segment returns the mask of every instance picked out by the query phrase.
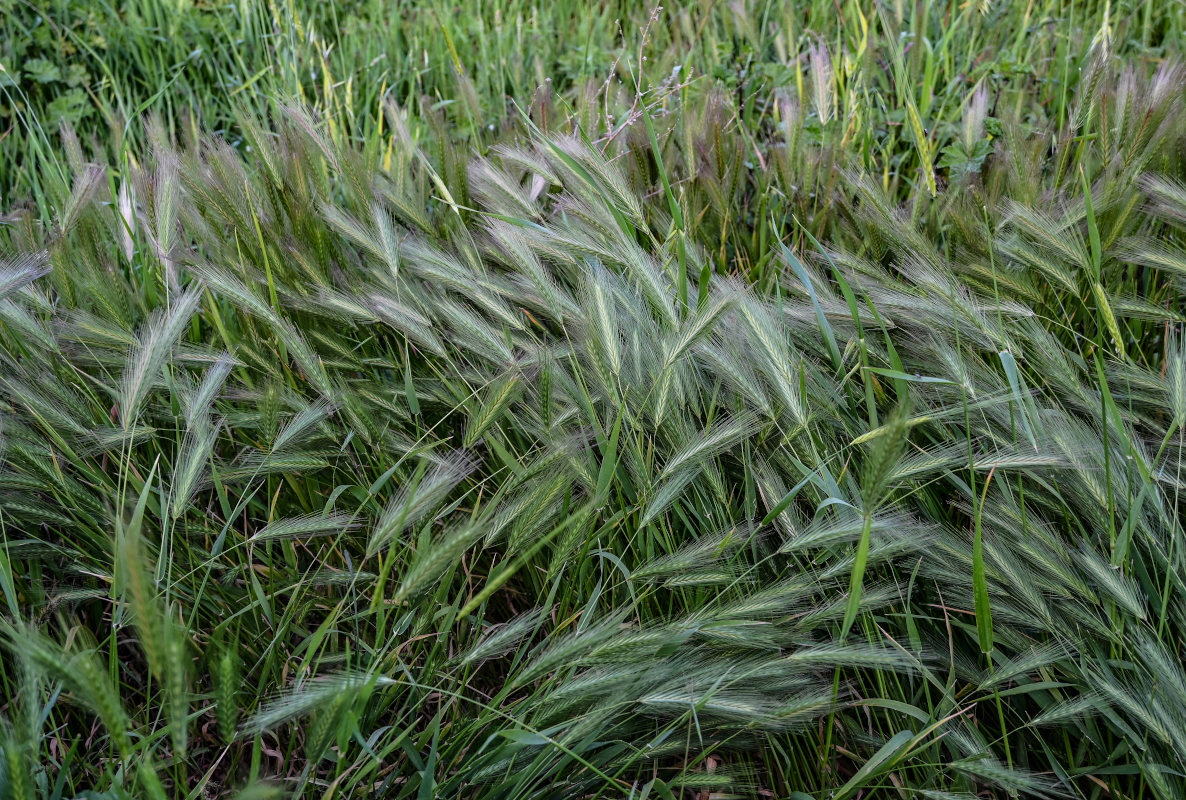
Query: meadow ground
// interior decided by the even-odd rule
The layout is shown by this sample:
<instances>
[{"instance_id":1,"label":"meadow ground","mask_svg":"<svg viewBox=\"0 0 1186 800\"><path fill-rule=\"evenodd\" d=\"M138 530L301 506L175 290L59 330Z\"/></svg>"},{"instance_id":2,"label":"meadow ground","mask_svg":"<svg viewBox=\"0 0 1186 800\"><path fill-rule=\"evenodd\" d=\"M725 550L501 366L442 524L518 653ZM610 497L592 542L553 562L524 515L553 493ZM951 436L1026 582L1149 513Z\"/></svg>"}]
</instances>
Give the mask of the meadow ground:
<instances>
[{"instance_id":1,"label":"meadow ground","mask_svg":"<svg viewBox=\"0 0 1186 800\"><path fill-rule=\"evenodd\" d=\"M629 3L421 2L0 0L0 797L410 797L1179 798L1186 794L1186 533L1181 522L1186 484L1186 72L1177 61L1186 18L1183 2L702 2L660 7Z\"/></svg>"}]
</instances>

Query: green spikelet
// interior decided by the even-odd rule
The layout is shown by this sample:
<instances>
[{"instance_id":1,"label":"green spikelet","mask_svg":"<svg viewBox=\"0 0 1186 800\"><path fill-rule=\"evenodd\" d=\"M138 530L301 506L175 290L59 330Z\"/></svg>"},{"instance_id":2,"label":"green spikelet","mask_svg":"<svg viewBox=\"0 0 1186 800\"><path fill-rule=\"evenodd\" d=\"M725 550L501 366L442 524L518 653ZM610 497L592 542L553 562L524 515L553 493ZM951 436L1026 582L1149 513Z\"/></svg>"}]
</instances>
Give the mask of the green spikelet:
<instances>
[{"instance_id":1,"label":"green spikelet","mask_svg":"<svg viewBox=\"0 0 1186 800\"><path fill-rule=\"evenodd\" d=\"M164 695L164 706L174 750L179 756L184 755L186 742L186 720L188 713L187 666L187 636L184 629L168 618L158 596L153 576L155 567L142 534L144 511L151 489L152 477L150 473L131 519L126 526L120 525L117 531L119 560L117 570L122 576L125 601L130 607L139 642L148 662L150 673L159 683Z\"/></svg>"},{"instance_id":2,"label":"green spikelet","mask_svg":"<svg viewBox=\"0 0 1186 800\"><path fill-rule=\"evenodd\" d=\"M279 430L280 395L278 387L273 383L268 383L259 402L260 419L261 430L264 441L271 443L275 441Z\"/></svg>"},{"instance_id":3,"label":"green spikelet","mask_svg":"<svg viewBox=\"0 0 1186 800\"><path fill-rule=\"evenodd\" d=\"M518 375L510 375L490 387L479 409L472 415L464 442L464 447L471 447L500 417L502 413L515 397L520 386L520 381Z\"/></svg>"},{"instance_id":4,"label":"green spikelet","mask_svg":"<svg viewBox=\"0 0 1186 800\"><path fill-rule=\"evenodd\" d=\"M151 476L146 483L131 519L126 526L121 524L117 528L117 550L118 556L116 570L121 579L125 601L131 610L140 645L145 654L152 676L158 680L162 680L166 659L166 634L164 620L157 597L153 575L154 569L141 533L145 504L151 492Z\"/></svg>"},{"instance_id":5,"label":"green spikelet","mask_svg":"<svg viewBox=\"0 0 1186 800\"><path fill-rule=\"evenodd\" d=\"M91 652L76 653L69 661L65 671L68 685L101 719L120 753L126 754L131 751L131 740L129 736L130 721L120 701L118 691Z\"/></svg>"},{"instance_id":6,"label":"green spikelet","mask_svg":"<svg viewBox=\"0 0 1186 800\"><path fill-rule=\"evenodd\" d=\"M106 728L120 753L130 753L129 720L110 677L99 664L93 651L74 645L78 649L69 650L33 629L25 627L17 628L0 622L0 631L4 632L12 652L23 660L30 672L61 683L75 701L98 716Z\"/></svg>"},{"instance_id":7,"label":"green spikelet","mask_svg":"<svg viewBox=\"0 0 1186 800\"><path fill-rule=\"evenodd\" d=\"M188 637L183 627L169 620L166 624L166 652L167 666L164 683L166 699L166 712L174 751L179 757L185 755L187 740L187 720L189 709L188 678Z\"/></svg>"},{"instance_id":8,"label":"green spikelet","mask_svg":"<svg viewBox=\"0 0 1186 800\"><path fill-rule=\"evenodd\" d=\"M325 708L315 711L310 718L310 723L307 734L306 745L306 758L311 765L317 765L336 736L340 718L349 698L354 694L350 692L338 692L333 695Z\"/></svg>"},{"instance_id":9,"label":"green spikelet","mask_svg":"<svg viewBox=\"0 0 1186 800\"><path fill-rule=\"evenodd\" d=\"M0 797L16 800L34 800L35 795L32 784L27 756L27 749L22 742L18 740L12 727L5 721L0 721L0 750L4 756L0 763Z\"/></svg>"},{"instance_id":10,"label":"green spikelet","mask_svg":"<svg viewBox=\"0 0 1186 800\"><path fill-rule=\"evenodd\" d=\"M232 640L221 648L215 672L215 681L216 717L220 736L224 745L229 745L235 736L239 710L236 700L241 674L241 664L237 640Z\"/></svg>"},{"instance_id":11,"label":"green spikelet","mask_svg":"<svg viewBox=\"0 0 1186 800\"><path fill-rule=\"evenodd\" d=\"M904 454L909 428L907 424L907 415L904 409L899 409L885 425L885 434L873 440L861 476L861 500L866 512L872 512L882 501L889 488L890 478L896 466Z\"/></svg>"},{"instance_id":12,"label":"green spikelet","mask_svg":"<svg viewBox=\"0 0 1186 800\"><path fill-rule=\"evenodd\" d=\"M550 428L552 423L552 365L550 358L545 361L541 370L539 386L541 419L545 428Z\"/></svg>"},{"instance_id":13,"label":"green spikelet","mask_svg":"<svg viewBox=\"0 0 1186 800\"><path fill-rule=\"evenodd\" d=\"M163 628L155 601L155 594L152 584L150 571L146 568L142 542L137 538L125 534L120 549L120 560L128 602L132 611L141 646L145 654L154 677L160 678L164 661L163 647Z\"/></svg>"}]
</instances>

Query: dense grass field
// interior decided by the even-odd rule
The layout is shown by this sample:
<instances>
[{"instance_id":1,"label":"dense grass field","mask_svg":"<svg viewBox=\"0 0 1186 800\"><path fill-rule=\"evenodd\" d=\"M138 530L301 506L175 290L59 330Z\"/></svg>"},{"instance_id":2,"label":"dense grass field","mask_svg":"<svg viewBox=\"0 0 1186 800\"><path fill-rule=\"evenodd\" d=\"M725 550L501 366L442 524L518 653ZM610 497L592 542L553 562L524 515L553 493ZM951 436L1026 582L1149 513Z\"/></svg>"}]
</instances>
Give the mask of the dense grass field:
<instances>
[{"instance_id":1,"label":"dense grass field","mask_svg":"<svg viewBox=\"0 0 1186 800\"><path fill-rule=\"evenodd\" d=\"M625 3L99 0L0 1L0 798L730 798L1180 798L1186 795L1186 92L1186 3L1058 0Z\"/></svg>"}]
</instances>

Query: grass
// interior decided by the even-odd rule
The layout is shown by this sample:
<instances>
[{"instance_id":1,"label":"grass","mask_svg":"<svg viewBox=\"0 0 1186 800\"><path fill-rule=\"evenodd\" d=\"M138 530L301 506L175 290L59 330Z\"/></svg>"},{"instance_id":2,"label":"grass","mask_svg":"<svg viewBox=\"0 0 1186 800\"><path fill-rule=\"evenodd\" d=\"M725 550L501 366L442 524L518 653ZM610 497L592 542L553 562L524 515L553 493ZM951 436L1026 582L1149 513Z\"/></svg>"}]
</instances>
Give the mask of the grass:
<instances>
[{"instance_id":1,"label":"grass","mask_svg":"<svg viewBox=\"0 0 1186 800\"><path fill-rule=\"evenodd\" d=\"M1186 405L1184 76L1167 51L1182 27L1183 7L1031 4L956 7L707 5L656 12L609 8L590 20L575 6L418 7L399 25L377 5L162 7L148 3L117 12L140 21L95 53L95 107L58 137L41 110L25 112L4 141L9 204L0 277L1 785L9 796L775 797L1180 797L1186 790L1182 497ZM115 9L61 4L42 22L68 38L115 28ZM33 28L33 7L21 5L1 24Z\"/></svg>"},{"instance_id":2,"label":"grass","mask_svg":"<svg viewBox=\"0 0 1186 800\"><path fill-rule=\"evenodd\" d=\"M1177 2L1030 0L986 3L824 2L696 2L662 9L631 2L607 2L589 14L586 3L384 2L373 0L247 0L237 3L137 0L115 4L81 0L3 0L0 31L0 129L9 156L0 167L0 207L32 197L46 215L46 181L59 176L57 130L64 121L79 130L83 144L114 164L144 144L137 119L148 110L159 114L174 136L216 130L238 145L241 114L266 115L274 98L311 105L326 119L332 139L374 145L384 139L383 103L392 100L411 110L414 130L436 115L454 138L484 152L516 131L519 111L549 109L559 121L575 113L591 136L630 120L637 88L678 87L682 100L718 95L730 102L723 117L742 132L749 146L737 152L743 162L783 124L789 98L813 121L808 138L860 158L863 167L896 186L901 198L933 168L963 168L985 155L982 147L961 134L962 105L978 84L990 91L990 113L1052 131L1064 126L1091 45L1101 42L1142 68L1174 54L1186 28L1186 10Z\"/></svg>"}]
</instances>

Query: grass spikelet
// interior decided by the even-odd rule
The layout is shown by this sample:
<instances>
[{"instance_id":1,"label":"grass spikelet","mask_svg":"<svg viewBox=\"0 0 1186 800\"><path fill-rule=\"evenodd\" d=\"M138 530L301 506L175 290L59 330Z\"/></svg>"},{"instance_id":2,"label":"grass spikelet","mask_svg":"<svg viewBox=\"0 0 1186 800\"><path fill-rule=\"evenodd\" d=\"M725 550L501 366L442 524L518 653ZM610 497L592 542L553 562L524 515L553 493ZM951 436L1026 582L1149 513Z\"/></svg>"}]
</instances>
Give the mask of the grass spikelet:
<instances>
[{"instance_id":1,"label":"grass spikelet","mask_svg":"<svg viewBox=\"0 0 1186 800\"><path fill-rule=\"evenodd\" d=\"M167 618L164 627L166 667L164 688L166 713L173 751L183 757L187 750L189 739L188 728L189 706L189 673L190 661L188 633L174 620Z\"/></svg>"},{"instance_id":2,"label":"grass spikelet","mask_svg":"<svg viewBox=\"0 0 1186 800\"><path fill-rule=\"evenodd\" d=\"M800 666L851 666L874 667L889 669L904 669L911 665L910 661L902 657L898 652L885 648L879 648L860 645L842 645L836 644L804 648L784 658L789 664Z\"/></svg>"},{"instance_id":3,"label":"grass spikelet","mask_svg":"<svg viewBox=\"0 0 1186 800\"><path fill-rule=\"evenodd\" d=\"M241 706L238 700L242 668L237 638L219 645L217 660L214 670L215 711L219 734L224 745L228 745L234 740Z\"/></svg>"},{"instance_id":4,"label":"grass spikelet","mask_svg":"<svg viewBox=\"0 0 1186 800\"><path fill-rule=\"evenodd\" d=\"M434 333L432 323L417 311L388 297L372 293L368 298L369 304L379 319L408 336L419 347L430 353L443 356L447 353L439 337Z\"/></svg>"},{"instance_id":5,"label":"grass spikelet","mask_svg":"<svg viewBox=\"0 0 1186 800\"><path fill-rule=\"evenodd\" d=\"M175 344L197 307L201 294L201 288L195 287L185 292L165 313L153 320L139 333L137 345L130 357L121 381L119 399L120 418L123 428L127 430L138 421L142 405L158 374L167 362Z\"/></svg>"},{"instance_id":6,"label":"grass spikelet","mask_svg":"<svg viewBox=\"0 0 1186 800\"><path fill-rule=\"evenodd\" d=\"M481 531L475 528L461 528L427 544L416 556L405 572L403 578L393 596L392 602L397 605L409 598L415 597L435 583L446 571L456 566L462 554L480 539Z\"/></svg>"},{"instance_id":7,"label":"grass spikelet","mask_svg":"<svg viewBox=\"0 0 1186 800\"><path fill-rule=\"evenodd\" d=\"M257 540L305 538L346 532L358 525L353 515L339 512L326 514L313 514L277 520L269 523L254 534L252 538Z\"/></svg>"},{"instance_id":8,"label":"grass spikelet","mask_svg":"<svg viewBox=\"0 0 1186 800\"><path fill-rule=\"evenodd\" d=\"M736 417L718 420L711 428L689 435L687 444L668 458L660 475L660 480L667 480L686 470L696 470L702 468L707 460L729 450L756 431L758 423L756 418L746 415L740 415Z\"/></svg>"},{"instance_id":9,"label":"grass spikelet","mask_svg":"<svg viewBox=\"0 0 1186 800\"><path fill-rule=\"evenodd\" d=\"M292 720L329 707L339 698L356 696L366 688L392 685L396 681L392 678L352 672L343 672L304 682L283 695L271 701L241 727L241 735L253 736Z\"/></svg>"},{"instance_id":10,"label":"grass spikelet","mask_svg":"<svg viewBox=\"0 0 1186 800\"><path fill-rule=\"evenodd\" d=\"M314 429L330 416L334 410L330 402L323 398L304 407L287 422L279 432L272 444L271 453L278 453L299 443L304 439L312 436Z\"/></svg>"},{"instance_id":11,"label":"grass spikelet","mask_svg":"<svg viewBox=\"0 0 1186 800\"><path fill-rule=\"evenodd\" d=\"M128 734L131 722L120 701L118 693L105 672L97 663L93 652L81 649L69 650L34 631L5 625L6 643L12 652L28 663L31 669L51 680L60 681L77 702L99 717L119 753L126 756L130 752L131 744Z\"/></svg>"},{"instance_id":12,"label":"grass spikelet","mask_svg":"<svg viewBox=\"0 0 1186 800\"><path fill-rule=\"evenodd\" d=\"M3 258L0 262L0 301L47 274L51 268L44 253L20 254L13 258Z\"/></svg>"},{"instance_id":13,"label":"grass spikelet","mask_svg":"<svg viewBox=\"0 0 1186 800\"><path fill-rule=\"evenodd\" d=\"M460 657L460 663L467 665L476 664L503 654L520 644L531 632L537 628L542 620L542 611L537 609L524 613L505 623L501 623L491 627L473 647Z\"/></svg>"},{"instance_id":14,"label":"grass spikelet","mask_svg":"<svg viewBox=\"0 0 1186 800\"><path fill-rule=\"evenodd\" d=\"M470 419L463 445L467 448L472 447L500 417L515 399L521 389L522 382L519 375L511 374L499 380L488 389Z\"/></svg>"},{"instance_id":15,"label":"grass spikelet","mask_svg":"<svg viewBox=\"0 0 1186 800\"><path fill-rule=\"evenodd\" d=\"M117 572L138 636L138 641L145 654L152 675L160 682L164 677L167 660L166 653L167 639L166 622L155 581L156 566L149 554L142 532L145 509L151 490L151 475L142 492L132 515L127 523L118 521L116 534Z\"/></svg>"},{"instance_id":16,"label":"grass spikelet","mask_svg":"<svg viewBox=\"0 0 1186 800\"><path fill-rule=\"evenodd\" d=\"M29 749L26 743L18 739L16 731L7 719L0 722L0 751L3 755L3 761L0 767L0 791L13 800L33 800L36 796L31 776L33 771L29 762Z\"/></svg>"},{"instance_id":17,"label":"grass spikelet","mask_svg":"<svg viewBox=\"0 0 1186 800\"><path fill-rule=\"evenodd\" d=\"M203 469L210 459L218 434L219 424L201 418L187 431L173 476L170 496L171 518L176 519L184 513L199 483Z\"/></svg>"},{"instance_id":18,"label":"grass spikelet","mask_svg":"<svg viewBox=\"0 0 1186 800\"><path fill-rule=\"evenodd\" d=\"M218 395L224 383L234 366L234 362L230 355L224 353L208 368L204 375L201 383L193 394L183 394L182 399L185 410L187 426L194 426L198 420L206 416Z\"/></svg>"},{"instance_id":19,"label":"grass spikelet","mask_svg":"<svg viewBox=\"0 0 1186 800\"><path fill-rule=\"evenodd\" d=\"M429 471L409 483L387 503L369 539L368 552L373 554L385 546L409 526L417 524L451 492L455 489L476 466L472 459L459 452L438 461Z\"/></svg>"}]
</instances>

